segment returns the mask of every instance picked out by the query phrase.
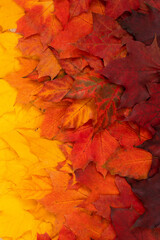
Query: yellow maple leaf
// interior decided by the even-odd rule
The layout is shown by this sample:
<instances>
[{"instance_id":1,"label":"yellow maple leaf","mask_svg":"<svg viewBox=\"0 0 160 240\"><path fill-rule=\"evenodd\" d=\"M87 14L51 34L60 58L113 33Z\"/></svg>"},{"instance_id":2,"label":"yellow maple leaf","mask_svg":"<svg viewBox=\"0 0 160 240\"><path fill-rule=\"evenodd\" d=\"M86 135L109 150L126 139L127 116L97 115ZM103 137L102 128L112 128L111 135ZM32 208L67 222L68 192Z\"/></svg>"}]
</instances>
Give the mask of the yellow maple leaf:
<instances>
[{"instance_id":1,"label":"yellow maple leaf","mask_svg":"<svg viewBox=\"0 0 160 240\"><path fill-rule=\"evenodd\" d=\"M52 190L52 185L51 181L49 177L45 177L33 175L30 179L25 179L21 181L19 185L18 185L16 189L23 199L40 199L44 197L45 195L49 194Z\"/></svg>"},{"instance_id":2,"label":"yellow maple leaf","mask_svg":"<svg viewBox=\"0 0 160 240\"><path fill-rule=\"evenodd\" d=\"M16 240L21 239L32 240L30 239L36 240L37 232L43 233L47 230L49 234L53 234L53 228L52 223L46 222L44 220L40 220L36 219L36 217L26 209L25 209L27 205L30 205L35 206L34 203L25 203L13 193L10 193L5 195L0 198L0 222L1 226L0 231L0 235L4 240L9 238L12 239ZM52 222L54 222L54 217L52 216L53 217Z\"/></svg>"},{"instance_id":3,"label":"yellow maple leaf","mask_svg":"<svg viewBox=\"0 0 160 240\"><path fill-rule=\"evenodd\" d=\"M27 211L23 210L22 205L19 199L13 195L14 196L7 194L9 195L5 195L0 198L0 212L1 210L0 219L0 224L1 226L0 231L0 235L2 238L6 237L17 238L21 236L24 233L35 227L36 222L34 221L34 217L29 213ZM15 220L16 218L16 222Z\"/></svg>"},{"instance_id":4,"label":"yellow maple leaf","mask_svg":"<svg viewBox=\"0 0 160 240\"><path fill-rule=\"evenodd\" d=\"M7 82L1 79L0 82L0 89L1 93L0 104L1 107L0 112L0 182L0 235L4 240L12 239L17 240L21 239L32 240L36 240L37 232L42 234L46 232L53 238L57 233L54 224L55 220L54 215L47 212L36 200L41 198L52 191L52 187L49 175L46 169L52 169L56 167L59 161L64 161L65 157L59 148L61 143L57 141L52 141L41 138L38 129L40 126L43 119L43 115L42 112L30 104L25 105L15 104L17 94L15 89L10 86ZM33 175L35 171L37 175Z\"/></svg>"},{"instance_id":5,"label":"yellow maple leaf","mask_svg":"<svg viewBox=\"0 0 160 240\"><path fill-rule=\"evenodd\" d=\"M4 33L0 33L0 78L4 78L6 74L12 71L17 70L21 67L20 66L18 59L21 55L20 51L14 47L18 44L18 41L20 37L20 35L14 33L8 32L2 32Z\"/></svg>"},{"instance_id":6,"label":"yellow maple leaf","mask_svg":"<svg viewBox=\"0 0 160 240\"><path fill-rule=\"evenodd\" d=\"M15 29L17 26L16 21L24 15L24 11L20 6L16 4L14 0L1 0L0 3L0 26L2 26L3 30L11 29Z\"/></svg>"}]
</instances>

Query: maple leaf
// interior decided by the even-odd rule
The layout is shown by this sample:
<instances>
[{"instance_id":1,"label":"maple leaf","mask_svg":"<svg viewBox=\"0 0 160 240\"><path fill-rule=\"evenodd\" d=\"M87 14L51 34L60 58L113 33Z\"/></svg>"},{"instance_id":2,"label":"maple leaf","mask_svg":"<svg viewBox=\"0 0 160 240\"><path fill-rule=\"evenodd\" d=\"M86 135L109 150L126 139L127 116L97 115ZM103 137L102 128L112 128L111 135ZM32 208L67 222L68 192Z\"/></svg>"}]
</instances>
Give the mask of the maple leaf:
<instances>
[{"instance_id":1,"label":"maple leaf","mask_svg":"<svg viewBox=\"0 0 160 240\"><path fill-rule=\"evenodd\" d=\"M92 30L92 14L90 13L84 13L80 15L82 17L75 17L70 20L66 25L64 29L58 33L51 43L50 46L54 48L58 52L61 59L81 56L81 55L78 51L77 53L77 48L72 44L76 42L76 41L90 33ZM78 28L76 27L79 26Z\"/></svg>"},{"instance_id":2,"label":"maple leaf","mask_svg":"<svg viewBox=\"0 0 160 240\"><path fill-rule=\"evenodd\" d=\"M67 99L68 97L74 99L82 99L87 98L94 97L97 108L98 119L97 124L101 127L99 128L104 128L111 124L115 120L116 116L116 112L117 106L119 103L120 98L121 94L121 88L113 84L108 83L104 78L92 71L88 72L90 73L81 74L75 77L75 80L70 91L66 94Z\"/></svg>"},{"instance_id":3,"label":"maple leaf","mask_svg":"<svg viewBox=\"0 0 160 240\"><path fill-rule=\"evenodd\" d=\"M90 71L89 73L83 73L79 74L74 78L75 80L70 91L68 92L66 96L67 98L76 99L82 99L86 98L93 97L99 92L99 89L103 88L103 87L106 82L100 75L95 73L94 71Z\"/></svg>"},{"instance_id":4,"label":"maple leaf","mask_svg":"<svg viewBox=\"0 0 160 240\"><path fill-rule=\"evenodd\" d=\"M86 99L74 101L71 103L63 102L54 106L51 108L47 109L47 113L42 125L41 129L44 136L48 136L50 138L54 137L59 131L61 129L74 128L78 128L89 121L90 120L92 120L94 125L96 123L97 119L95 104L94 99L90 98L91 99ZM47 131L46 133L44 132Z\"/></svg>"},{"instance_id":5,"label":"maple leaf","mask_svg":"<svg viewBox=\"0 0 160 240\"><path fill-rule=\"evenodd\" d=\"M103 130L105 131L101 131L94 135L93 136L92 142L90 148L91 150L91 154L89 159L93 159L97 164L97 168L100 172L104 173L106 172L104 168L103 170L103 166L105 162L115 150L119 147L119 143L111 136L107 130Z\"/></svg>"},{"instance_id":6,"label":"maple leaf","mask_svg":"<svg viewBox=\"0 0 160 240\"><path fill-rule=\"evenodd\" d=\"M19 62L17 58L21 56L21 54L15 47L17 44L20 37L17 34L9 32L1 32L0 35L0 64L1 62L0 69L0 77L4 79L5 75L12 71L17 70L19 70L20 66Z\"/></svg>"},{"instance_id":7,"label":"maple leaf","mask_svg":"<svg viewBox=\"0 0 160 240\"><path fill-rule=\"evenodd\" d=\"M59 240L76 240L76 236L75 235L70 229L65 226L64 225L60 231L59 236Z\"/></svg>"},{"instance_id":8,"label":"maple leaf","mask_svg":"<svg viewBox=\"0 0 160 240\"><path fill-rule=\"evenodd\" d=\"M154 129L156 129L156 132L152 139L150 139L146 141L141 145L139 147L143 148L143 149L152 153L152 155L156 157L160 157L160 126L158 126Z\"/></svg>"},{"instance_id":9,"label":"maple leaf","mask_svg":"<svg viewBox=\"0 0 160 240\"><path fill-rule=\"evenodd\" d=\"M0 234L2 238L10 237L11 238L18 238L23 234L28 231L36 228L36 223L33 216L28 212L24 210L22 206L22 202L13 195L5 195L2 197L0 197L0 211L1 209L0 219L1 225ZM18 216L16 220L15 222L15 219L16 216ZM14 207L13 209L13 205L14 203ZM8 228L10 229L8 232Z\"/></svg>"},{"instance_id":10,"label":"maple leaf","mask_svg":"<svg viewBox=\"0 0 160 240\"><path fill-rule=\"evenodd\" d=\"M46 109L45 116L41 126L41 134L42 136L47 138L50 139L54 138L58 134L60 130L59 128L63 118L66 109L69 105L71 105L66 102L62 102L57 104L56 104L53 106Z\"/></svg>"},{"instance_id":11,"label":"maple leaf","mask_svg":"<svg viewBox=\"0 0 160 240\"><path fill-rule=\"evenodd\" d=\"M133 240L144 240L142 239L151 240L158 240L160 235L160 230L159 228L151 229L141 228L137 228L133 229L132 227L138 216L139 216L136 211L130 208L131 209L114 209L113 207L111 216L112 218L112 222L117 234L117 239L120 240L128 239Z\"/></svg>"},{"instance_id":12,"label":"maple leaf","mask_svg":"<svg viewBox=\"0 0 160 240\"><path fill-rule=\"evenodd\" d=\"M84 194L79 191L68 189L68 181L70 180L70 176L66 173L56 171L51 173L51 178L53 186L52 193L49 194L39 201L43 204L48 211L53 213L56 215L57 227L60 229L65 221L64 216L69 213L73 211L73 209L81 203L86 197Z\"/></svg>"},{"instance_id":13,"label":"maple leaf","mask_svg":"<svg viewBox=\"0 0 160 240\"><path fill-rule=\"evenodd\" d=\"M15 1L11 0L2 0L0 4L0 26L4 29L2 30L16 29L17 27L17 23L16 25L17 20L23 16L24 14L24 12L22 8L15 3Z\"/></svg>"},{"instance_id":14,"label":"maple leaf","mask_svg":"<svg viewBox=\"0 0 160 240\"><path fill-rule=\"evenodd\" d=\"M40 125L42 121L42 113L32 105L19 105L15 104L16 96L16 90L9 86L7 82L1 79L0 83L1 95L0 104L1 108L0 113L0 156L1 160L0 167L0 187L1 191L0 198L0 226L1 224L0 234L3 239L8 237L17 239L19 238L32 239L36 239L37 232L42 233L46 231L53 234L52 223L54 223L54 216L52 216L52 221L47 222L49 217L47 214L42 217L36 218L36 202L28 201L27 203L27 199L39 199L47 193L51 192L52 189L47 176L46 168L52 168L57 165L57 160L64 161L64 156L58 147L59 143L57 142L46 142L46 139L40 139L38 132L35 131ZM48 164L48 159L52 159L51 165ZM52 149L50 153L49 147ZM14 221L16 217L18 221ZM54 161L52 157L52 156L54 156ZM45 192L47 186L47 192ZM10 230L8 232L8 226Z\"/></svg>"},{"instance_id":15,"label":"maple leaf","mask_svg":"<svg viewBox=\"0 0 160 240\"><path fill-rule=\"evenodd\" d=\"M115 60L108 64L101 72L105 76L112 82L125 87L125 90L121 98L121 102L120 107L131 107L140 102L149 98L148 83L159 82L159 71L160 53L159 49L157 45L156 38L151 46L146 46L142 43L131 40L127 42L127 47L128 55L124 58ZM118 74L121 72L121 75Z\"/></svg>"},{"instance_id":16,"label":"maple leaf","mask_svg":"<svg viewBox=\"0 0 160 240\"><path fill-rule=\"evenodd\" d=\"M37 234L37 240L51 240L51 239L47 233L43 234Z\"/></svg>"},{"instance_id":17,"label":"maple leaf","mask_svg":"<svg viewBox=\"0 0 160 240\"><path fill-rule=\"evenodd\" d=\"M90 99L78 100L73 102L66 110L62 120L62 126L65 128L78 128L87 122L91 119L93 120L93 124L95 124L97 120L95 105L95 103L93 99L92 98Z\"/></svg>"},{"instance_id":18,"label":"maple leaf","mask_svg":"<svg viewBox=\"0 0 160 240\"><path fill-rule=\"evenodd\" d=\"M31 150L31 152L37 156L40 162L42 162L44 167L49 168L53 168L57 166L58 162L63 162L65 159L65 157L60 148L61 143L57 141L51 141L47 139L40 138L40 137L39 133L29 130L25 130L21 129L23 130L19 130L19 133L23 135L28 142L28 144Z\"/></svg>"},{"instance_id":19,"label":"maple leaf","mask_svg":"<svg viewBox=\"0 0 160 240\"><path fill-rule=\"evenodd\" d=\"M44 48L41 42L40 37L39 35L33 35L27 38L20 38L18 44L19 45L17 45L21 52L24 56L36 57L40 57L42 53L44 50Z\"/></svg>"},{"instance_id":20,"label":"maple leaf","mask_svg":"<svg viewBox=\"0 0 160 240\"><path fill-rule=\"evenodd\" d=\"M151 166L152 160L152 155L148 152L141 149L133 148L131 149L121 149L111 155L111 156L107 161L105 165L108 171L109 170L111 174L118 174L121 176L126 176L131 178L140 179L138 180L147 178L149 170Z\"/></svg>"},{"instance_id":21,"label":"maple leaf","mask_svg":"<svg viewBox=\"0 0 160 240\"><path fill-rule=\"evenodd\" d=\"M34 5L30 8L26 8L26 13L23 17L18 20L17 25L17 32L22 34L25 38L30 36L32 35L39 34L42 42L45 46L46 45L52 41L54 33L60 31L62 27L60 26L58 21L54 16L53 14L54 6L52 1L46 1L36 5Z\"/></svg>"},{"instance_id":22,"label":"maple leaf","mask_svg":"<svg viewBox=\"0 0 160 240\"><path fill-rule=\"evenodd\" d=\"M97 125L101 128L105 128L110 126L117 118L117 108L121 99L122 91L121 87L118 86L114 84L106 83L97 92L96 101L98 116L98 123Z\"/></svg>"},{"instance_id":23,"label":"maple leaf","mask_svg":"<svg viewBox=\"0 0 160 240\"><path fill-rule=\"evenodd\" d=\"M155 83L156 84L152 84L149 87L150 98L146 101L144 101L136 105L133 109L131 113L127 118L128 121L133 121L146 128L152 132L150 133L155 133L155 130L152 128L160 124L160 105L159 101L160 91L160 85Z\"/></svg>"},{"instance_id":24,"label":"maple leaf","mask_svg":"<svg viewBox=\"0 0 160 240\"><path fill-rule=\"evenodd\" d=\"M44 101L58 102L62 100L67 93L68 93L72 86L73 82L72 78L70 76L66 75L62 78L58 78L51 81L48 81L44 83L43 87L39 93L37 95Z\"/></svg>"},{"instance_id":25,"label":"maple leaf","mask_svg":"<svg viewBox=\"0 0 160 240\"><path fill-rule=\"evenodd\" d=\"M40 90L42 86L41 84L33 80L26 76L36 68L38 62L36 60L32 60L27 58L21 58L19 59L20 65L20 69L17 71L12 72L6 75L4 79L13 87L17 89L18 92L17 93L16 103L24 104L33 103L34 99L35 101L35 96Z\"/></svg>"},{"instance_id":26,"label":"maple leaf","mask_svg":"<svg viewBox=\"0 0 160 240\"><path fill-rule=\"evenodd\" d=\"M115 19L125 12L139 7L139 1L131 0L124 5L125 0L107 1L106 10L110 16L104 16L105 6L104 1L94 0L77 1L73 0L46 1L30 0L25 1L15 0L19 5L20 12L15 5L11 3L7 10L3 1L1 14L6 20L2 25L3 31L0 35L1 66L0 70L1 78L8 74L5 79L18 90L18 95L4 80L0 80L0 202L0 235L4 239L41 239L88 240L92 239L111 240L115 239L116 235L111 222L111 218L119 239L145 239L149 240L159 238L159 230L142 229L142 233L131 228L134 223L140 226L145 225L151 227L159 224L158 215L159 197L157 187L159 179L155 181L152 194L149 182L156 177L159 166L150 153L133 147L152 137L147 128L153 132L153 126L157 132L152 140L147 140L145 148L157 155L154 147L148 145L153 142L158 146L158 141L159 110L158 91L160 54L155 40L151 46L146 46L142 43L129 40L130 36L123 30ZM159 31L155 22L159 17L159 11L152 8L148 12L141 1L140 8L145 14L137 12L138 16L148 17L154 31L146 29L147 34ZM20 39L18 35L5 31L10 24L6 16L12 6L14 11L10 16L15 26L16 14L25 11L25 15L18 20L17 32L24 36ZM145 181L134 182L130 180L133 189L144 205L145 210L124 179L118 176L112 176L108 171L112 173L134 178L139 180L147 177L149 171L149 178L143 186L143 191L137 187ZM121 106L134 108L117 110L123 89L116 85L121 85L126 88L122 97ZM107 66L101 71L107 79L94 72L100 70L103 66L103 61ZM126 116L138 124L123 121ZM118 211L123 220L116 224ZM121 207L130 208L134 210L126 209L125 220ZM114 211L110 217L110 206L118 208ZM126 56L125 43L127 43L128 55ZM118 57L123 58L111 62L109 61ZM157 2L146 0L155 6ZM17 43L21 53L15 47ZM157 200L152 201L155 195ZM153 202L158 207L152 206ZM123 228L123 234L119 229ZM142 192L145 197L141 198Z\"/></svg>"},{"instance_id":27,"label":"maple leaf","mask_svg":"<svg viewBox=\"0 0 160 240\"><path fill-rule=\"evenodd\" d=\"M149 45L152 43L155 36L156 34L157 38L158 45L160 44L160 40L159 35L160 34L159 29L159 24L158 24L160 17L160 12L159 10L148 5L148 8L149 12L147 13L146 14L134 11L132 12L131 16L128 17L123 20L120 20L119 22L124 29L126 30L135 37L135 39ZM136 23L138 22L139 24Z\"/></svg>"},{"instance_id":28,"label":"maple leaf","mask_svg":"<svg viewBox=\"0 0 160 240\"><path fill-rule=\"evenodd\" d=\"M74 210L72 213L65 216L66 220L65 225L72 230L72 232L76 235L77 239L81 240L85 240L96 239L96 240L100 239L101 236L105 228L107 228L107 224L108 225L103 219L102 220L99 216L93 215L88 214L82 211L80 210L82 209L76 209L78 210ZM86 224L83 225L81 224L82 222Z\"/></svg>"},{"instance_id":29,"label":"maple leaf","mask_svg":"<svg viewBox=\"0 0 160 240\"><path fill-rule=\"evenodd\" d=\"M91 161L93 161L96 163L98 171L105 175L107 170L102 167L107 160L114 151L118 148L119 144L118 143L109 133L106 129L97 133L97 134L93 132L95 130L90 126L84 126L78 130L77 133L73 133L69 136L68 140L69 139L73 142L75 142L73 149L70 155L70 159L72 163L74 169L83 168ZM77 136L77 140L72 138L72 134L74 138Z\"/></svg>"},{"instance_id":30,"label":"maple leaf","mask_svg":"<svg viewBox=\"0 0 160 240\"><path fill-rule=\"evenodd\" d=\"M95 164L91 162L91 164L90 162L83 172L82 168L75 171L76 180L81 184L85 186L90 189L92 201L93 201L101 194L118 194L119 192L115 184L115 178L108 173L106 177L105 178L98 172L97 172Z\"/></svg>"},{"instance_id":31,"label":"maple leaf","mask_svg":"<svg viewBox=\"0 0 160 240\"><path fill-rule=\"evenodd\" d=\"M142 181L136 182L134 182L134 181L130 183L132 188L132 190L142 202L145 208L145 211L143 215L138 218L134 225L136 227L141 227L152 228L157 226L160 224L159 213L159 197L160 199L159 188L160 177L159 172L152 177Z\"/></svg>"},{"instance_id":32,"label":"maple leaf","mask_svg":"<svg viewBox=\"0 0 160 240\"><path fill-rule=\"evenodd\" d=\"M130 1L122 0L118 0L114 1L110 0L105 0L106 2L106 15L107 15L116 19L117 18L125 12L127 11L131 12L133 10L137 10L139 8L140 4L139 5L139 0L128 0Z\"/></svg>"},{"instance_id":33,"label":"maple leaf","mask_svg":"<svg viewBox=\"0 0 160 240\"><path fill-rule=\"evenodd\" d=\"M56 0L54 1L55 9L55 14L58 19L59 19L63 26L65 26L67 23L69 19L69 6L70 8L69 1L67 0Z\"/></svg>"},{"instance_id":34,"label":"maple leaf","mask_svg":"<svg viewBox=\"0 0 160 240\"><path fill-rule=\"evenodd\" d=\"M119 142L121 146L128 149L138 145L142 143L146 140L150 138L150 135L146 134L138 128L139 129L135 129L130 123L130 122L119 121L115 121L109 128L109 133Z\"/></svg>"},{"instance_id":35,"label":"maple leaf","mask_svg":"<svg viewBox=\"0 0 160 240\"><path fill-rule=\"evenodd\" d=\"M79 40L76 44L78 48L91 54L98 57L103 58L105 65L117 55L119 55L122 50L122 44L121 39L124 34L123 30L121 28L118 23L108 16L105 16L98 14L93 13L93 30L90 34Z\"/></svg>"},{"instance_id":36,"label":"maple leaf","mask_svg":"<svg viewBox=\"0 0 160 240\"><path fill-rule=\"evenodd\" d=\"M142 204L139 200L134 194L130 186L124 178L117 176L115 176L115 183L118 189L119 193L119 194L114 195L108 194L108 195L103 192L103 195L99 195L98 199L93 203L96 208L98 215L99 215L107 219L110 219L111 207L114 208L129 208L132 206L139 214L143 214L144 212L144 208Z\"/></svg>"},{"instance_id":37,"label":"maple leaf","mask_svg":"<svg viewBox=\"0 0 160 240\"><path fill-rule=\"evenodd\" d=\"M87 60L85 60L85 59L81 57L82 58L61 59L59 60L62 67L68 75L72 76L80 74L88 64Z\"/></svg>"},{"instance_id":38,"label":"maple leaf","mask_svg":"<svg viewBox=\"0 0 160 240\"><path fill-rule=\"evenodd\" d=\"M52 78L56 77L59 72L61 68L61 67L58 62L58 61L50 49L49 48L45 50L41 55L40 61L37 66L37 70L39 74L39 77L48 76L50 76Z\"/></svg>"},{"instance_id":39,"label":"maple leaf","mask_svg":"<svg viewBox=\"0 0 160 240\"><path fill-rule=\"evenodd\" d=\"M70 6L70 18L72 18L72 17L80 15L80 14L88 11L89 9L90 3L91 5L92 0L77 0L79 1L75 0L69 0Z\"/></svg>"},{"instance_id":40,"label":"maple leaf","mask_svg":"<svg viewBox=\"0 0 160 240\"><path fill-rule=\"evenodd\" d=\"M52 191L52 187L51 180L47 177L45 177L33 175L31 178L32 179L25 179L20 182L21 183L17 185L16 190L20 195L21 195L22 199L40 199L44 197L44 196L48 194Z\"/></svg>"}]
</instances>

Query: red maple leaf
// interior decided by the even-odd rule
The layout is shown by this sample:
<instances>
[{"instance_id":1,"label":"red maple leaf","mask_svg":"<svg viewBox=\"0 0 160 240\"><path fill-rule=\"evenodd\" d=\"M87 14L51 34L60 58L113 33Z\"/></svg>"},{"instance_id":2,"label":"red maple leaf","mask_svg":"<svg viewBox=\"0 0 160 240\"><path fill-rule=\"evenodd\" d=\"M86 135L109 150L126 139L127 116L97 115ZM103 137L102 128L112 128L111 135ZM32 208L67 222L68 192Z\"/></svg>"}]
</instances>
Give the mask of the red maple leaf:
<instances>
[{"instance_id":1,"label":"red maple leaf","mask_svg":"<svg viewBox=\"0 0 160 240\"><path fill-rule=\"evenodd\" d=\"M151 97L146 101L144 101L136 105L133 109L131 113L127 119L129 121L133 121L142 126L149 129L152 133L155 133L155 130L152 128L160 124L160 85L158 84L151 84L151 85L149 88L149 92Z\"/></svg>"},{"instance_id":2,"label":"red maple leaf","mask_svg":"<svg viewBox=\"0 0 160 240\"><path fill-rule=\"evenodd\" d=\"M160 16L160 12L159 10L148 5L148 8L149 12L147 13L143 13L135 11L132 12L131 16L128 17L122 20L119 20L119 22L124 29L126 30L135 37L135 39L149 45L152 43L155 36L156 34L159 47L160 45L160 30L159 26Z\"/></svg>"},{"instance_id":3,"label":"red maple leaf","mask_svg":"<svg viewBox=\"0 0 160 240\"><path fill-rule=\"evenodd\" d=\"M121 107L131 107L140 102L147 99L150 95L148 89L148 84L154 82L159 82L160 62L160 52L155 39L151 46L146 46L142 43L130 40L127 44L127 48L128 54L125 58L115 60L110 63L100 72L105 76L112 82L116 84L124 86L125 90L121 98Z\"/></svg>"},{"instance_id":4,"label":"red maple leaf","mask_svg":"<svg viewBox=\"0 0 160 240\"><path fill-rule=\"evenodd\" d=\"M98 57L103 58L105 65L112 59L119 55L123 50L122 46L122 42L121 40L125 33L122 29L117 22L114 21L111 17L98 14L93 14L93 30L90 34L79 40L78 41L76 45L78 48L91 54Z\"/></svg>"},{"instance_id":5,"label":"red maple leaf","mask_svg":"<svg viewBox=\"0 0 160 240\"><path fill-rule=\"evenodd\" d=\"M120 209L122 208L116 209L112 208L112 211L111 216L113 225L117 235L117 239L120 240L127 240L125 239L134 240L158 240L160 237L160 228L151 229L143 228L133 228L133 225L136 220L139 216L139 214L133 209L132 208L128 209Z\"/></svg>"}]
</instances>

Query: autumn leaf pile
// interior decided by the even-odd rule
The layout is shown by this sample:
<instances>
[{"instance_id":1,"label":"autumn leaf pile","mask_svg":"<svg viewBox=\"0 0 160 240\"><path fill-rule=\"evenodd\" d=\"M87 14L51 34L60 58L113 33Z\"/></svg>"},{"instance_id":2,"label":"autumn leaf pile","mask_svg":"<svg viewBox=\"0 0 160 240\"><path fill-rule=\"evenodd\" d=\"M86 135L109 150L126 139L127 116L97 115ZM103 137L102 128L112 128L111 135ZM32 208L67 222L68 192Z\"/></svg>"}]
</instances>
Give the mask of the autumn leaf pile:
<instances>
[{"instance_id":1,"label":"autumn leaf pile","mask_svg":"<svg viewBox=\"0 0 160 240\"><path fill-rule=\"evenodd\" d=\"M0 7L0 237L4 240L160 240L160 177L159 168L160 146L160 8L160 0L4 0L0 0Z\"/></svg>"}]
</instances>

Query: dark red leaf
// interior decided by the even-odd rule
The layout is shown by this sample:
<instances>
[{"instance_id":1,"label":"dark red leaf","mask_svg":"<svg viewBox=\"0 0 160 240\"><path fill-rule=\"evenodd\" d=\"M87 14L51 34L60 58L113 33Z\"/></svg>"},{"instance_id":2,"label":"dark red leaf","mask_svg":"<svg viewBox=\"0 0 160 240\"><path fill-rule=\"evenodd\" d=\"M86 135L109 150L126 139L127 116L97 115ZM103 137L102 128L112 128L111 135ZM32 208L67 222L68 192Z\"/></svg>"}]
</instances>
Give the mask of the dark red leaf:
<instances>
[{"instance_id":1,"label":"dark red leaf","mask_svg":"<svg viewBox=\"0 0 160 240\"><path fill-rule=\"evenodd\" d=\"M151 229L141 228L135 228L135 229L132 227L134 223L139 215L137 213L134 209L130 208L131 209L112 209L112 215L111 213L112 222L116 232L117 236L116 240L159 240L160 238L160 228L156 228L152 230Z\"/></svg>"},{"instance_id":2,"label":"dark red leaf","mask_svg":"<svg viewBox=\"0 0 160 240\"><path fill-rule=\"evenodd\" d=\"M121 39L124 34L125 36L125 33L119 25L118 23L108 16L106 16L98 14L93 14L93 29L92 33L79 40L78 40L77 44L78 48L91 54L98 57L103 58L105 65L111 60L117 56L123 51Z\"/></svg>"},{"instance_id":3,"label":"dark red leaf","mask_svg":"<svg viewBox=\"0 0 160 240\"><path fill-rule=\"evenodd\" d=\"M128 54L126 58L118 59L113 61L104 68L101 72L106 77L112 82L116 84L121 85L125 87L124 93L121 98L121 107L131 107L140 102L147 99L150 95L147 87L149 82L159 82L160 62L160 52L155 39L151 46L146 47L143 43L137 42L130 40L127 44L127 48Z\"/></svg>"},{"instance_id":4,"label":"dark red leaf","mask_svg":"<svg viewBox=\"0 0 160 240\"><path fill-rule=\"evenodd\" d=\"M158 226L160 223L160 174L158 173L151 178L137 182L136 181L131 183L131 186L133 191L142 202L145 208L145 213L139 218L138 219L134 225L136 227L141 227L152 228Z\"/></svg>"},{"instance_id":5,"label":"dark red leaf","mask_svg":"<svg viewBox=\"0 0 160 240\"><path fill-rule=\"evenodd\" d=\"M160 124L160 84L152 84L149 88L149 92L151 97L146 101L144 101L136 105L133 109L131 113L127 119L129 121L133 121L140 125L141 126L147 128L153 133L155 133L155 130L152 128Z\"/></svg>"},{"instance_id":6,"label":"dark red leaf","mask_svg":"<svg viewBox=\"0 0 160 240\"><path fill-rule=\"evenodd\" d=\"M147 13L146 14L134 11L132 12L131 16L128 17L123 20L120 20L119 22L124 29L126 30L135 37L135 39L149 45L152 43L155 36L156 34L159 47L160 45L160 30L159 26L160 16L160 11L150 6L148 6L149 12Z\"/></svg>"},{"instance_id":7,"label":"dark red leaf","mask_svg":"<svg viewBox=\"0 0 160 240\"><path fill-rule=\"evenodd\" d=\"M146 150L151 152L153 156L158 157L160 158L160 126L157 126L155 129L157 130L155 134L152 139L150 139L146 141L145 141L142 145L138 146Z\"/></svg>"}]
</instances>

